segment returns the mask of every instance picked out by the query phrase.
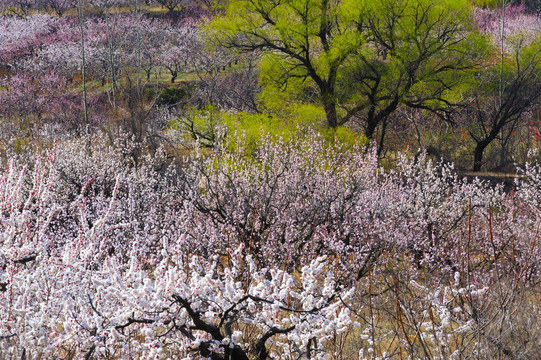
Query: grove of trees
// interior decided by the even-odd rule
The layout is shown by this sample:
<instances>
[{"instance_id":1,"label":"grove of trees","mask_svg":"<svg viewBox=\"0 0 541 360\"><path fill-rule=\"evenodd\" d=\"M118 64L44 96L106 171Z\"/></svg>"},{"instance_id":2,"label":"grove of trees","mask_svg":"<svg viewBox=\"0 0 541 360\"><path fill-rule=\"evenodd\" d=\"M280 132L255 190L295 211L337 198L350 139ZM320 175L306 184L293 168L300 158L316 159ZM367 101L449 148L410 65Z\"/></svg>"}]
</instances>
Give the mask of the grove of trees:
<instances>
[{"instance_id":1,"label":"grove of trees","mask_svg":"<svg viewBox=\"0 0 541 360\"><path fill-rule=\"evenodd\" d=\"M506 356L520 358L535 357L539 350L539 254L537 242L541 172L538 165L528 165L512 194L482 181L458 180L450 165L432 163L424 153L412 160L402 156L395 172L387 173L378 166L376 149L331 147L325 138L310 131L287 141L264 138L253 154L221 147L174 177L172 168L159 177L155 166L163 160L164 153L142 159L135 167L129 150L138 145L123 137L109 146L106 138L93 139L97 147L89 156L83 139L74 140L31 160L32 170L15 157L0 178L2 221L0 331L3 357L174 358L252 359L313 357L318 358L457 358Z\"/></svg>"},{"instance_id":2,"label":"grove of trees","mask_svg":"<svg viewBox=\"0 0 541 360\"><path fill-rule=\"evenodd\" d=\"M535 359L541 351L541 254L539 243L541 196L541 21L537 1L507 2L452 0L221 0L104 0L0 0L0 359L367 359Z\"/></svg>"}]
</instances>

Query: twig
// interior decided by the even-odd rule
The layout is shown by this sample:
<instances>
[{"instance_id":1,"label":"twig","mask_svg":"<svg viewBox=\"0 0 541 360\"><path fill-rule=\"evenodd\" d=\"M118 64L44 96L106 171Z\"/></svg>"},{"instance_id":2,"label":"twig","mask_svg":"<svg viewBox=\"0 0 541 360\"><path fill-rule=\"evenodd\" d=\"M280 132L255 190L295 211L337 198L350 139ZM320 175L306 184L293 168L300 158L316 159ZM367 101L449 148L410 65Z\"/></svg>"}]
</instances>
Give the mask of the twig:
<instances>
[{"instance_id":1,"label":"twig","mask_svg":"<svg viewBox=\"0 0 541 360\"><path fill-rule=\"evenodd\" d=\"M94 307L92 300L89 293L88 295L87 293L87 296L89 300L90 305L92 309L95 313L101 317L103 317L99 311Z\"/></svg>"},{"instance_id":2,"label":"twig","mask_svg":"<svg viewBox=\"0 0 541 360\"><path fill-rule=\"evenodd\" d=\"M36 259L37 255L38 254L31 254L14 261L16 263L24 264L28 262L34 261Z\"/></svg>"}]
</instances>

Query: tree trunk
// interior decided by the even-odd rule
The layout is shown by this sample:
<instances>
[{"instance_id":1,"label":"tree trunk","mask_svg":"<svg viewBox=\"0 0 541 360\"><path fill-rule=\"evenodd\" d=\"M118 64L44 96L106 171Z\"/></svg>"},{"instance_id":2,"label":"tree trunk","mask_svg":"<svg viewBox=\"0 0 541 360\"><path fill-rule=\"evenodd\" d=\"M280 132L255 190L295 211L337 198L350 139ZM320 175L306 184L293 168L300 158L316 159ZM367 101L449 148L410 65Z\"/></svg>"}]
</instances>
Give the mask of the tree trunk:
<instances>
[{"instance_id":1,"label":"tree trunk","mask_svg":"<svg viewBox=\"0 0 541 360\"><path fill-rule=\"evenodd\" d=\"M382 125L381 131L381 135L379 143L377 143L377 155L379 159L380 157L384 147L384 141L387 123L387 122L384 118Z\"/></svg>"},{"instance_id":2,"label":"tree trunk","mask_svg":"<svg viewBox=\"0 0 541 360\"><path fill-rule=\"evenodd\" d=\"M484 151L490 142L486 140L478 142L477 141L476 149L475 147L474 154L474 158L473 171L480 171L482 166L483 155Z\"/></svg>"},{"instance_id":3,"label":"tree trunk","mask_svg":"<svg viewBox=\"0 0 541 360\"><path fill-rule=\"evenodd\" d=\"M399 99L396 95L391 103L388 104L382 109L378 111L377 105L379 100L374 98L370 100L372 104L368 113L366 121L367 121L367 125L365 129L365 135L368 139L373 140L375 131L380 123L382 124L382 130L381 143L378 147L382 146L386 128L387 120L392 113L397 109L399 103ZM381 150L382 149L378 149L378 156Z\"/></svg>"},{"instance_id":4,"label":"tree trunk","mask_svg":"<svg viewBox=\"0 0 541 360\"><path fill-rule=\"evenodd\" d=\"M375 137L374 136L378 123L377 121L368 121L365 129L364 134L369 140L371 140Z\"/></svg>"},{"instance_id":5,"label":"tree trunk","mask_svg":"<svg viewBox=\"0 0 541 360\"><path fill-rule=\"evenodd\" d=\"M480 141L476 141L476 147L474 151L474 162L473 171L480 171L482 164L483 155L484 151L488 146L492 142L497 138L497 136L503 127L504 126L499 123L493 127L487 137Z\"/></svg>"},{"instance_id":6,"label":"tree trunk","mask_svg":"<svg viewBox=\"0 0 541 360\"><path fill-rule=\"evenodd\" d=\"M336 110L336 102L334 98L334 94L327 93L322 95L322 97L325 113L326 114L327 126L330 128L336 128L338 125L338 118Z\"/></svg>"}]
</instances>

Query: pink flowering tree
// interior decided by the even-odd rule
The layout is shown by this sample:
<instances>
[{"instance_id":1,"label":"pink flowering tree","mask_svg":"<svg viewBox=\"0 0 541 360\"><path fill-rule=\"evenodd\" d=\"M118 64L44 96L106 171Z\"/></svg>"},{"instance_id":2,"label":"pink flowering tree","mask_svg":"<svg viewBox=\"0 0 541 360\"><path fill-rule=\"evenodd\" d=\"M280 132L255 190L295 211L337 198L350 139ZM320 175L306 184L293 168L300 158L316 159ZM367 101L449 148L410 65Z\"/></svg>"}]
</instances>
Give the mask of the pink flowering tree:
<instances>
[{"instance_id":1,"label":"pink flowering tree","mask_svg":"<svg viewBox=\"0 0 541 360\"><path fill-rule=\"evenodd\" d=\"M326 253L348 255L356 248L360 266L374 256L380 247L389 242L392 236L380 232L392 218L387 197L394 195L391 189L384 190L383 182L379 184L374 174L381 173L375 155L370 151L367 156L362 148L345 153L331 147L327 148L324 139L316 137L310 140L304 139L297 142L273 141L268 137L256 153L256 162L240 150L232 153L220 148L200 165L194 165L186 175L184 182L185 231L187 232L191 251L202 252L243 244L258 262L265 264L293 264L304 259L310 259ZM275 252L277 247L288 251ZM209 190L200 192L201 187Z\"/></svg>"},{"instance_id":2,"label":"pink flowering tree","mask_svg":"<svg viewBox=\"0 0 541 360\"><path fill-rule=\"evenodd\" d=\"M35 77L22 74L15 75L4 82L5 89L1 90L2 96L1 102L4 114L16 114L22 117L35 116L35 120L38 122L42 121L48 105L54 96L66 89L61 86L61 81L55 73L47 73L40 77Z\"/></svg>"},{"instance_id":3,"label":"pink flowering tree","mask_svg":"<svg viewBox=\"0 0 541 360\"><path fill-rule=\"evenodd\" d=\"M502 9L493 10L485 9L475 9L475 17L480 29L488 34L493 42L499 46L503 43L505 52L512 52L513 47L517 45L513 43L513 38L520 37L523 42L532 42L541 30L541 18L534 14L528 13L524 5L514 5L505 8L505 13L502 12Z\"/></svg>"},{"instance_id":4,"label":"pink flowering tree","mask_svg":"<svg viewBox=\"0 0 541 360\"><path fill-rule=\"evenodd\" d=\"M274 354L287 354L288 359L307 354L321 359L326 353L324 345L334 334L353 324L349 311L343 304L353 291L341 291L335 273L326 269L333 264L324 258L315 259L302 269L300 278L283 271L258 268L250 256L243 257L243 246L223 258L216 255L209 259L186 255L182 243L163 238L156 250L157 260L150 273L134 242L126 257L119 252L111 252L107 244L114 231L130 225L121 223L110 224L120 190L121 177L116 177L110 197L98 217L90 223L86 215L88 189L93 179L86 183L71 205L79 218L78 224L63 241L58 241L62 231L47 229L58 225L53 218L64 211L54 198L55 154L51 152L46 161L37 161L29 189L24 188L26 173L13 162L0 179L3 218L1 222L2 246L0 270L0 304L2 355L23 356L95 356L99 358L138 356L163 358L193 354L216 358L246 358L265 359ZM239 331L239 326L251 326L254 330L250 334Z\"/></svg>"},{"instance_id":5,"label":"pink flowering tree","mask_svg":"<svg viewBox=\"0 0 541 360\"><path fill-rule=\"evenodd\" d=\"M339 146L312 132L301 133L289 140L265 137L262 142L248 147L241 141L228 150L218 145L211 154L199 155L184 169L169 168L167 155L160 149L154 157L141 155L131 137L121 136L113 143L105 138L92 138L93 152L85 152L86 139L67 141L41 157L12 158L0 172L0 354L5 357L184 358L241 359L296 358L436 358L454 359L477 356L535 356L541 348L537 318L541 310L534 300L538 295L540 250L537 246L540 168L529 164L513 193L480 181L460 180L449 164L432 162L425 154L401 159L395 172L380 169L375 152L358 144Z\"/></svg>"},{"instance_id":6,"label":"pink flowering tree","mask_svg":"<svg viewBox=\"0 0 541 360\"><path fill-rule=\"evenodd\" d=\"M5 16L0 17L0 63L8 66L12 68L16 71L19 62L26 60L37 54L39 48L47 44L49 40L60 26L61 24L58 20L47 15L40 14L37 14L24 18Z\"/></svg>"},{"instance_id":7,"label":"pink flowering tree","mask_svg":"<svg viewBox=\"0 0 541 360\"><path fill-rule=\"evenodd\" d=\"M195 47L197 46L198 34L197 24L192 20L190 20L177 26L173 26L166 30L164 34L164 41L161 45L161 54L159 58L159 62L171 75L171 83L174 83L178 76L189 69L189 65L193 59Z\"/></svg>"}]
</instances>

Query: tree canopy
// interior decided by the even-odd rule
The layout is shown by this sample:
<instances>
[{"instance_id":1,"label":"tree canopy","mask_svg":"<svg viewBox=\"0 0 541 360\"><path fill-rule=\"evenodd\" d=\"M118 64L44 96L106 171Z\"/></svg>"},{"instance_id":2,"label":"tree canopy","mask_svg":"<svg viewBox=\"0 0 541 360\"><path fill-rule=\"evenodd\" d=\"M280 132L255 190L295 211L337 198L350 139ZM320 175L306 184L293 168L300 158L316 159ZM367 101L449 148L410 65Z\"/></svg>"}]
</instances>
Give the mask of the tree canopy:
<instances>
[{"instance_id":1,"label":"tree canopy","mask_svg":"<svg viewBox=\"0 0 541 360\"><path fill-rule=\"evenodd\" d=\"M285 91L299 101L319 103L325 111L327 126L333 128L355 119L362 122L366 137L373 138L377 126L384 125L390 115L402 105L425 109L446 117L460 96L460 88L465 85L464 77L486 53L483 41L469 28L470 4L466 1L405 0L401 1L387 0L366 1L362 0L237 0L231 2L225 14L212 22L211 28L222 45L242 51L263 51L261 80L264 85L277 87L280 91Z\"/></svg>"}]
</instances>

